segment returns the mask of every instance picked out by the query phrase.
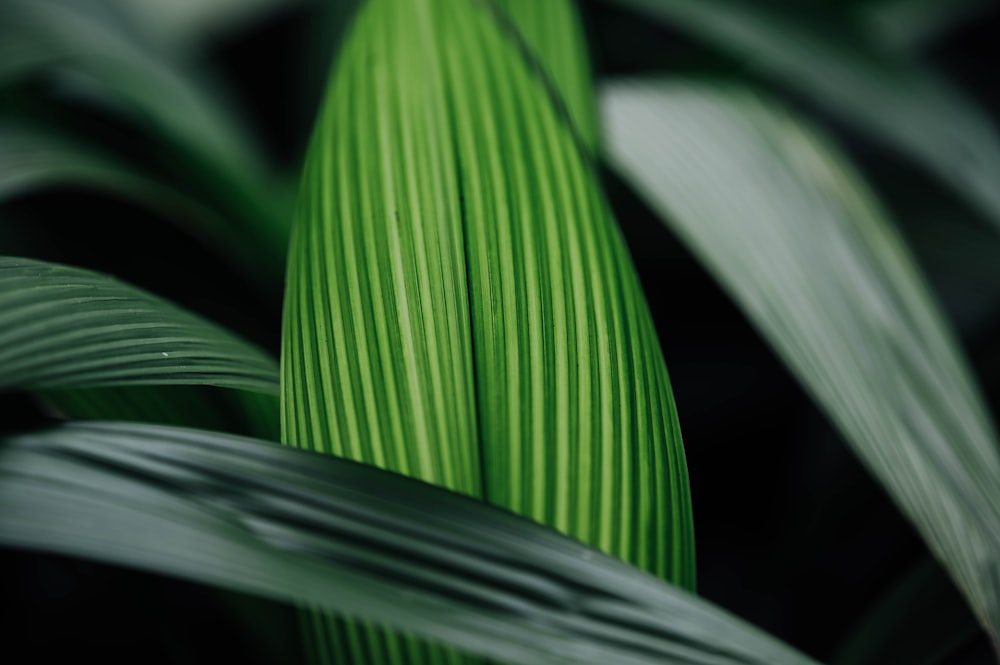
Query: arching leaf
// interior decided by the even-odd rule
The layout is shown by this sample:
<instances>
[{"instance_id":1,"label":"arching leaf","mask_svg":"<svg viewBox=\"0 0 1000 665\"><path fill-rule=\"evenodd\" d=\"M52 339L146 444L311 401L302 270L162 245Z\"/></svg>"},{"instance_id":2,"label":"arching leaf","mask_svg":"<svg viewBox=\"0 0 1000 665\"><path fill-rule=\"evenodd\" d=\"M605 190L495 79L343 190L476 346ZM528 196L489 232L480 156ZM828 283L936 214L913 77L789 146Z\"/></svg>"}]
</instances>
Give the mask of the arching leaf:
<instances>
[{"instance_id":1,"label":"arching leaf","mask_svg":"<svg viewBox=\"0 0 1000 665\"><path fill-rule=\"evenodd\" d=\"M603 665L683 662L698 665L812 665L812 661L707 602L538 524L463 496L372 467L247 439L186 429L110 423L72 424L0 440L0 543L105 561L310 606L373 621L506 663Z\"/></svg>"}]
</instances>

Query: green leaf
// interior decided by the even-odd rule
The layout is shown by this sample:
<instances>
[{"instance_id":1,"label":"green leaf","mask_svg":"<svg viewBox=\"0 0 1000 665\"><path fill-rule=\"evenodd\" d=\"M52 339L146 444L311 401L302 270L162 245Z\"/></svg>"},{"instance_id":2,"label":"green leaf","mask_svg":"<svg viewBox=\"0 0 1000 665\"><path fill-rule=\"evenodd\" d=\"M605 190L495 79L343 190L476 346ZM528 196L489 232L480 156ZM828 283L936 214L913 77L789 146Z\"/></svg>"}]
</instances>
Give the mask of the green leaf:
<instances>
[{"instance_id":1,"label":"green leaf","mask_svg":"<svg viewBox=\"0 0 1000 665\"><path fill-rule=\"evenodd\" d=\"M124 112L146 130L152 143L175 150L173 164L189 177L190 191L203 192L206 187L230 224L229 242L253 246L257 259L254 275L266 274L275 279L282 273L289 224L279 198L272 191L264 161L235 115L223 101L217 86L209 86L193 67L168 57L112 4L95 0L5 0L0 6L0 85L11 85L25 78L48 75L66 83L63 90L74 90Z\"/></svg>"},{"instance_id":2,"label":"green leaf","mask_svg":"<svg viewBox=\"0 0 1000 665\"><path fill-rule=\"evenodd\" d=\"M1000 228L1000 137L987 114L970 98L925 67L879 48L864 30L848 20L831 25L797 18L789 9L768 8L765 4L744 0L614 0L618 3L689 31L745 63L751 69L793 87L869 137L902 153L942 180Z\"/></svg>"},{"instance_id":3,"label":"green leaf","mask_svg":"<svg viewBox=\"0 0 1000 665\"><path fill-rule=\"evenodd\" d=\"M375 0L362 9L339 57L310 149L290 252L283 340L283 440L296 446L311 440L323 450L437 483L522 513L686 586L694 584L693 540L686 472L674 405L654 329L629 257L566 109L553 104L552 84L511 28L509 17L480 2L420 3ZM420 651L414 646L362 635L347 627L336 630L335 647L341 659L356 658L361 640L376 662L390 659L394 650ZM556 14L568 21L573 10L565 5Z\"/></svg>"},{"instance_id":4,"label":"green leaf","mask_svg":"<svg viewBox=\"0 0 1000 665\"><path fill-rule=\"evenodd\" d=\"M364 7L341 54L311 146L291 249L285 314L283 405L285 440L323 442L325 450L418 477L474 495L542 521L613 554L689 586L694 579L690 511L682 449L666 371L638 280L594 173L540 81L496 23L495 16L476 3L441 4L375 0Z\"/></svg>"},{"instance_id":5,"label":"green leaf","mask_svg":"<svg viewBox=\"0 0 1000 665\"><path fill-rule=\"evenodd\" d=\"M126 162L113 155L59 136L54 133L8 121L0 121L0 202L47 187L63 185L81 186L101 190L154 210L182 228L190 235L204 242L211 242L245 267L258 264L258 259L247 244L232 242L235 231L227 220L209 206L168 184L142 172L140 166Z\"/></svg>"},{"instance_id":6,"label":"green leaf","mask_svg":"<svg viewBox=\"0 0 1000 665\"><path fill-rule=\"evenodd\" d=\"M280 10L294 9L306 4L312 4L312 0L214 0L208 3L201 0L173 0L166 2L159 0L112 0L149 32L156 34L165 47L179 53L200 47L214 36L239 29L251 21L257 21Z\"/></svg>"},{"instance_id":7,"label":"green leaf","mask_svg":"<svg viewBox=\"0 0 1000 665\"><path fill-rule=\"evenodd\" d=\"M510 38L523 47L523 54L529 64L538 68L543 80L554 87L558 103L563 103L572 125L579 133L580 138L589 149L596 150L599 142L599 133L596 104L585 37L575 3L571 0L496 0L494 4L501 8L510 25L500 22Z\"/></svg>"},{"instance_id":8,"label":"green leaf","mask_svg":"<svg viewBox=\"0 0 1000 665\"><path fill-rule=\"evenodd\" d=\"M207 385L268 393L278 391L278 367L271 357L226 330L154 296L104 275L74 268L20 258L0 257L0 388L30 389L138 385L144 384Z\"/></svg>"},{"instance_id":9,"label":"green leaf","mask_svg":"<svg viewBox=\"0 0 1000 665\"><path fill-rule=\"evenodd\" d=\"M6 438L0 447L0 543L95 559L317 607L377 622L507 663L622 664L679 662L710 665L806 665L812 661L707 602L540 525L468 498L375 468L243 438L175 428L107 423L74 424Z\"/></svg>"},{"instance_id":10,"label":"green leaf","mask_svg":"<svg viewBox=\"0 0 1000 665\"><path fill-rule=\"evenodd\" d=\"M926 289L910 255L869 190L831 144L785 110L743 89L685 82L623 81L610 84L601 93L609 160L646 198L719 280L840 429L852 447L921 534L995 639L1000 633L1000 459L995 432L958 347Z\"/></svg>"}]
</instances>

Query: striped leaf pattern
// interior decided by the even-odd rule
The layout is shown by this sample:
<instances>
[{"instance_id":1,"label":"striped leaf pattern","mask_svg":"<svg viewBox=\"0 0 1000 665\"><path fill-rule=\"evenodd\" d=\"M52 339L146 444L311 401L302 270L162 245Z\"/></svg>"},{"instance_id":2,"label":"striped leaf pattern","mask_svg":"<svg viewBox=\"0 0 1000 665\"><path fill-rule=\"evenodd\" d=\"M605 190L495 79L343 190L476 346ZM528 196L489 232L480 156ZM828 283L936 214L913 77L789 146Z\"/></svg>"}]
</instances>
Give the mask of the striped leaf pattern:
<instances>
[{"instance_id":1,"label":"striped leaf pattern","mask_svg":"<svg viewBox=\"0 0 1000 665\"><path fill-rule=\"evenodd\" d=\"M76 268L15 257L0 257L0 388L36 389L53 387L114 386L150 384L207 385L275 394L278 388L278 366L267 354L226 330L150 294L105 275Z\"/></svg>"},{"instance_id":2,"label":"striped leaf pattern","mask_svg":"<svg viewBox=\"0 0 1000 665\"><path fill-rule=\"evenodd\" d=\"M947 569L996 644L1000 639L1000 456L995 429L962 354L904 244L869 190L834 146L809 125L771 101L743 88L656 79L616 81L605 86L602 98L609 159L637 188L715 275L818 402Z\"/></svg>"},{"instance_id":3,"label":"striped leaf pattern","mask_svg":"<svg viewBox=\"0 0 1000 665\"><path fill-rule=\"evenodd\" d=\"M501 8L477 2L375 0L364 6L342 50L312 142L292 238L284 315L282 409L283 440L394 470L508 507L685 586L693 586L693 548L688 487L678 424L658 341L626 249L581 146L580 134L552 91L552 82ZM451 655L340 623L328 641L322 629L313 632L319 659L389 660L405 649L408 660L448 661Z\"/></svg>"},{"instance_id":4,"label":"striped leaf pattern","mask_svg":"<svg viewBox=\"0 0 1000 665\"><path fill-rule=\"evenodd\" d=\"M708 602L535 523L477 501L383 470L250 439L188 429L119 423L74 423L0 438L0 543L114 563L292 602L300 602L410 630L503 663L533 665L652 665L675 662L690 665L816 665L812 660Z\"/></svg>"},{"instance_id":5,"label":"striped leaf pattern","mask_svg":"<svg viewBox=\"0 0 1000 665\"><path fill-rule=\"evenodd\" d=\"M331 451L474 494L558 528L619 557L686 585L693 583L690 516L683 456L666 370L634 270L591 167L544 86L489 10L479 3L374 1L365 6L343 51L312 143L290 255L283 352L285 441L331 441Z\"/></svg>"},{"instance_id":6,"label":"striped leaf pattern","mask_svg":"<svg viewBox=\"0 0 1000 665\"><path fill-rule=\"evenodd\" d=\"M563 105L582 141L588 148L595 149L599 141L599 126L587 48L579 14L571 0L497 0L496 4L502 11L510 25L501 20L500 24L514 41L521 44L523 53L529 64L538 68L542 76L557 92L556 103Z\"/></svg>"}]
</instances>

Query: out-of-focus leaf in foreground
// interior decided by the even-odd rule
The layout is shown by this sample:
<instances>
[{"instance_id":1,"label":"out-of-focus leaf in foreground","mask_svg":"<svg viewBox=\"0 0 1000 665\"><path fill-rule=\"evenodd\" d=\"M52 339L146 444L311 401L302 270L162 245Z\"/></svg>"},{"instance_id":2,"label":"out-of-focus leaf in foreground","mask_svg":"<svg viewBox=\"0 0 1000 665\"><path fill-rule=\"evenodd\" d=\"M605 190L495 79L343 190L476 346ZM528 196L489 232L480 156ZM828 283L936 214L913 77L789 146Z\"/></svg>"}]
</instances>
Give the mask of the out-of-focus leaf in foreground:
<instances>
[{"instance_id":1,"label":"out-of-focus leaf in foreground","mask_svg":"<svg viewBox=\"0 0 1000 665\"><path fill-rule=\"evenodd\" d=\"M637 188L720 281L841 430L849 443L927 542L996 641L1000 628L1000 462L995 433L957 345L935 306L907 250L867 188L831 144L783 110L743 89L678 82L618 81L604 87L601 98L609 161Z\"/></svg>"},{"instance_id":2,"label":"out-of-focus leaf in foreground","mask_svg":"<svg viewBox=\"0 0 1000 665\"><path fill-rule=\"evenodd\" d=\"M737 57L750 68L798 90L867 135L872 141L884 143L919 163L977 208L1000 230L1000 134L981 107L949 82L915 61L880 48L865 30L851 21L838 21L834 25L816 24L804 17L751 0L613 0L618 3L690 31L716 47Z\"/></svg>"},{"instance_id":3,"label":"out-of-focus leaf in foreground","mask_svg":"<svg viewBox=\"0 0 1000 665\"><path fill-rule=\"evenodd\" d=\"M0 544L96 559L319 608L373 621L507 663L625 665L677 662L705 665L809 665L812 661L708 603L554 531L507 512L420 482L367 466L248 439L185 429L115 423L70 423L57 428L7 437L0 445Z\"/></svg>"}]
</instances>

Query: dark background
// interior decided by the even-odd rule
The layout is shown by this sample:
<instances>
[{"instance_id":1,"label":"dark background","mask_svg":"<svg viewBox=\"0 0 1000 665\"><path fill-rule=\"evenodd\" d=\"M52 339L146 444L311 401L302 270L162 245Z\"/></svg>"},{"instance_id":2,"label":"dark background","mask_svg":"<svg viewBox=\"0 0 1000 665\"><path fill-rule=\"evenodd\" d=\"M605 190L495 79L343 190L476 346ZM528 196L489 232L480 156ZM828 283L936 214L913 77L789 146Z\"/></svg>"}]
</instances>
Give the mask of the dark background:
<instances>
[{"instance_id":1,"label":"dark background","mask_svg":"<svg viewBox=\"0 0 1000 665\"><path fill-rule=\"evenodd\" d=\"M700 593L819 659L829 660L858 620L911 571L925 565L933 578L944 580L920 540L764 342L706 272L622 183L605 173L610 196L634 256L659 329L684 433L696 521ZM5 662L43 662L64 658L155 663L294 662L299 658L293 609L169 579L71 559L0 550L0 587L4 600L0 632L7 646ZM24 197L0 209L8 219L33 219L22 247L27 255L106 270L222 320L277 351L280 310L276 301L264 308L198 245L147 210L82 190L62 188ZM932 180L778 86L757 80L833 133L891 209L959 333L994 413L1000 404L1000 241L988 225ZM334 42L327 35L339 12L306 4L220 35L203 55L219 72L278 167L294 176L307 140ZM719 77L753 77L737 63L678 31L665 29L599 1L582 3L597 76L652 71ZM1000 7L994 7L938 37L922 53L997 114L1000 96L994 83L1000 52ZM928 626L957 625L963 637L940 663L990 663L989 648L961 601L942 581L928 601ZM72 121L106 134L107 141L143 153L142 136L74 111ZM6 414L8 428L45 417L25 397ZM819 22L843 9L843 3L809 3ZM68 211L102 219L100 241ZM157 235L156 247L143 251L151 223Z\"/></svg>"}]
</instances>

